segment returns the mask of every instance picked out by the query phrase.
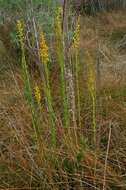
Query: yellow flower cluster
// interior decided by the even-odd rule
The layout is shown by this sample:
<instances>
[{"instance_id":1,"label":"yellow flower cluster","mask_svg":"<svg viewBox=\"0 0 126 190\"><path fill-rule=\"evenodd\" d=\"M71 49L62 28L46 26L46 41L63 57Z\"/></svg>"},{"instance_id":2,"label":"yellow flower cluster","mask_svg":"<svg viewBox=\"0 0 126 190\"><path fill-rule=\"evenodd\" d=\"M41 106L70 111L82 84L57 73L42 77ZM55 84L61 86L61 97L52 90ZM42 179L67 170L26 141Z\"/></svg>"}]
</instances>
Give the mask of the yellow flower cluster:
<instances>
[{"instance_id":1,"label":"yellow flower cluster","mask_svg":"<svg viewBox=\"0 0 126 190\"><path fill-rule=\"evenodd\" d=\"M34 88L34 90L35 98L38 104L40 105L41 98L41 94L39 86L36 84Z\"/></svg>"},{"instance_id":2,"label":"yellow flower cluster","mask_svg":"<svg viewBox=\"0 0 126 190\"><path fill-rule=\"evenodd\" d=\"M17 29L17 33L19 40L19 41L21 44L22 45L23 44L24 36L23 22L21 20L17 20L17 24L16 25Z\"/></svg>"},{"instance_id":3,"label":"yellow flower cluster","mask_svg":"<svg viewBox=\"0 0 126 190\"><path fill-rule=\"evenodd\" d=\"M79 47L80 39L80 15L77 20L76 27L75 32L74 30L73 40L72 47L74 48L78 48Z\"/></svg>"},{"instance_id":4,"label":"yellow flower cluster","mask_svg":"<svg viewBox=\"0 0 126 190\"><path fill-rule=\"evenodd\" d=\"M40 43L39 52L40 58L43 64L44 63L45 64L46 62L47 64L49 60L48 47L46 43L45 37L43 32L41 32L40 37Z\"/></svg>"}]
</instances>

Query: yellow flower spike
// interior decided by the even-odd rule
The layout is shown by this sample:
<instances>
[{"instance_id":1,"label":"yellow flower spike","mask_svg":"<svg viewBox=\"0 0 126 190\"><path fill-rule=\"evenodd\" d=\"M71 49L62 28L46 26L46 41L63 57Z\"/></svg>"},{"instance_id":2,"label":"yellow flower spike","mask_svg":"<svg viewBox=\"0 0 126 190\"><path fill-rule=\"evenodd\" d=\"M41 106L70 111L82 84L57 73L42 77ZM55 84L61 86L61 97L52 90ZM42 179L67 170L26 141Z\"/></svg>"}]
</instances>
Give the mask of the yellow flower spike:
<instances>
[{"instance_id":1,"label":"yellow flower spike","mask_svg":"<svg viewBox=\"0 0 126 190\"><path fill-rule=\"evenodd\" d=\"M34 88L34 92L36 101L37 101L38 105L40 105L41 99L41 94L39 86L36 84Z\"/></svg>"},{"instance_id":2,"label":"yellow flower spike","mask_svg":"<svg viewBox=\"0 0 126 190\"><path fill-rule=\"evenodd\" d=\"M24 38L24 31L23 22L21 20L17 20L17 24L16 25L17 29L17 33L19 40L21 44L22 45Z\"/></svg>"},{"instance_id":3,"label":"yellow flower spike","mask_svg":"<svg viewBox=\"0 0 126 190\"><path fill-rule=\"evenodd\" d=\"M40 59L43 61L41 62L45 64L46 62L47 64L49 60L48 47L46 43L45 37L43 32L41 32L40 37L40 44L39 51Z\"/></svg>"},{"instance_id":4,"label":"yellow flower spike","mask_svg":"<svg viewBox=\"0 0 126 190\"><path fill-rule=\"evenodd\" d=\"M75 32L74 30L73 40L72 47L74 48L78 48L80 43L80 15L77 20L76 27Z\"/></svg>"}]
</instances>

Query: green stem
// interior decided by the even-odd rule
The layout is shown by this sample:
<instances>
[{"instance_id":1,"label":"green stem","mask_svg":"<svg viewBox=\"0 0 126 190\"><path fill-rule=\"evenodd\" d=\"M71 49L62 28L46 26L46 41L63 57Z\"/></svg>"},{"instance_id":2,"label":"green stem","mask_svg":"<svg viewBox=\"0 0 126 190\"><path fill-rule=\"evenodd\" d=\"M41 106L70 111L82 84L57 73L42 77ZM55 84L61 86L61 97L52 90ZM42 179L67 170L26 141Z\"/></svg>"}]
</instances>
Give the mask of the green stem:
<instances>
[{"instance_id":1,"label":"green stem","mask_svg":"<svg viewBox=\"0 0 126 190\"><path fill-rule=\"evenodd\" d=\"M80 106L80 96L79 81L79 74L78 76L79 68L78 56L78 52L76 49L75 60L75 75L76 83L77 97L77 113L78 117L77 115L78 119L78 124L80 128L81 126L81 119L80 115L81 111Z\"/></svg>"},{"instance_id":2,"label":"green stem","mask_svg":"<svg viewBox=\"0 0 126 190\"><path fill-rule=\"evenodd\" d=\"M56 145L56 128L55 123L56 119L52 104L51 89L50 91L49 76L48 67L47 63L44 63L45 74L45 78L46 80L44 86L45 94L47 99L47 103L49 114L51 124L51 128L52 144L55 145Z\"/></svg>"}]
</instances>

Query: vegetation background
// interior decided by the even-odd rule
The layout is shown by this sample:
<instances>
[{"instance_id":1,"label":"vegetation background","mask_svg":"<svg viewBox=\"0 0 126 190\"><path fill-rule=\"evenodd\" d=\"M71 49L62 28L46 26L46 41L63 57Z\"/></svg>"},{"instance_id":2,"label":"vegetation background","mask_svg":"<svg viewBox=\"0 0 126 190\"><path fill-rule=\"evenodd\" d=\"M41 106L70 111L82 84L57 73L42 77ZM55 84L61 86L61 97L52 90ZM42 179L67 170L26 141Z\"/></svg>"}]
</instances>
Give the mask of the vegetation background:
<instances>
[{"instance_id":1,"label":"vegetation background","mask_svg":"<svg viewBox=\"0 0 126 190\"><path fill-rule=\"evenodd\" d=\"M118 1L114 0L75 1L43 0L0 0L0 189L13 190L19 189L26 190L30 189L55 190L92 190L96 189L103 190L122 190L126 189L126 110L126 10L126 2L123 0Z\"/></svg>"}]
</instances>

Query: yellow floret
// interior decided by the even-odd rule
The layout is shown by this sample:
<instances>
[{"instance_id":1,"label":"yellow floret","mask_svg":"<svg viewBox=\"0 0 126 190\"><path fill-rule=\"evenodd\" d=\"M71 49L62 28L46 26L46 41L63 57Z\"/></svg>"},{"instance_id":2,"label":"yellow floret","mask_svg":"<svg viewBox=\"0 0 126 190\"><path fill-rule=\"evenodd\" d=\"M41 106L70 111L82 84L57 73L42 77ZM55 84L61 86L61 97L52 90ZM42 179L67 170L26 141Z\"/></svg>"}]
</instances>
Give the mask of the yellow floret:
<instances>
[{"instance_id":1,"label":"yellow floret","mask_svg":"<svg viewBox=\"0 0 126 190\"><path fill-rule=\"evenodd\" d=\"M34 88L34 90L35 98L38 104L40 104L41 98L41 94L39 86L36 84Z\"/></svg>"}]
</instances>

